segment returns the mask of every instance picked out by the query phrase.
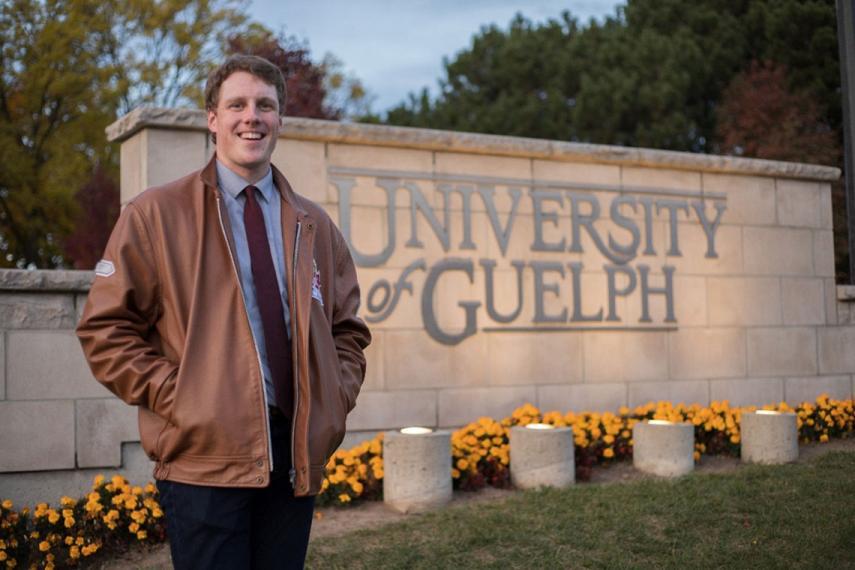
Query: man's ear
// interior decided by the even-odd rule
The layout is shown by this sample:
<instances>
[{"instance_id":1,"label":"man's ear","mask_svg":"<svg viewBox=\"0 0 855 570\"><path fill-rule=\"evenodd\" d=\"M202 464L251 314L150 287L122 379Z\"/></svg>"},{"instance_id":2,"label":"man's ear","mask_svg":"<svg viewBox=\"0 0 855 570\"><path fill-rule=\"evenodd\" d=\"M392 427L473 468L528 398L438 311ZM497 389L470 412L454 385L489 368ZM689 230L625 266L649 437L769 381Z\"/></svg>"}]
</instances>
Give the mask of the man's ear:
<instances>
[{"instance_id":1,"label":"man's ear","mask_svg":"<svg viewBox=\"0 0 855 570\"><path fill-rule=\"evenodd\" d=\"M212 110L207 110L207 120L208 130L212 133L217 133L217 117L216 112Z\"/></svg>"}]
</instances>

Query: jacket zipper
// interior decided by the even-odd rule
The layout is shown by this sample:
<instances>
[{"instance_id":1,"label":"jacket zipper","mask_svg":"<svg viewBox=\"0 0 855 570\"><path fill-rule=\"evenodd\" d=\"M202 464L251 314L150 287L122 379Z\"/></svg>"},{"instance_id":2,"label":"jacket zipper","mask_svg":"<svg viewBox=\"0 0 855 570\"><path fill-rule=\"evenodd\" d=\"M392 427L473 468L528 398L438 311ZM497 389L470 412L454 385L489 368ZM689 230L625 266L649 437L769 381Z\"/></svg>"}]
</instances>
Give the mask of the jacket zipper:
<instances>
[{"instance_id":1,"label":"jacket zipper","mask_svg":"<svg viewBox=\"0 0 855 570\"><path fill-rule=\"evenodd\" d=\"M272 448L272 442L269 431L268 402L266 389L264 382L263 368L257 343L250 325L250 332L253 339L253 344L257 358L259 374L261 381L261 391L263 395L265 403L264 415L265 419L265 434L268 446L268 453L271 472L274 468L274 460ZM249 322L249 318L245 303L243 289L236 267L235 261L229 243L222 217L219 191L217 191L216 196L218 216L220 226L223 236L226 241L226 246L241 296L241 302L244 308L244 312L247 317L247 322Z\"/></svg>"},{"instance_id":2,"label":"jacket zipper","mask_svg":"<svg viewBox=\"0 0 855 570\"><path fill-rule=\"evenodd\" d=\"M295 427L297 416L297 412L299 393L299 386L298 375L300 370L298 356L300 350L294 351L294 344L297 340L296 336L297 323L296 314L291 314L292 344L292 352L294 363L294 369L297 373L293 374L294 398L293 410L291 426L291 456L292 466L289 473L292 489L294 488L296 476L295 451ZM293 259L292 280L293 284L291 294L293 297L293 304L296 313L298 302L296 295L298 258L301 234L302 223L298 220L297 225L295 241L295 247Z\"/></svg>"}]
</instances>

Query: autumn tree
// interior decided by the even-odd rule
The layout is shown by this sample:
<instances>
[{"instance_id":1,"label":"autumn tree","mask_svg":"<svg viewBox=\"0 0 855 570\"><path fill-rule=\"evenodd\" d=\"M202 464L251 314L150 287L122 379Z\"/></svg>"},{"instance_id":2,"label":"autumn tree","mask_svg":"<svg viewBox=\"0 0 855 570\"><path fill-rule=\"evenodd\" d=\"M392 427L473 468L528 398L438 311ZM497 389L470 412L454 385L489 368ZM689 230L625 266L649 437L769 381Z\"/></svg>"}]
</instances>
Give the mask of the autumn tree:
<instances>
[{"instance_id":1,"label":"autumn tree","mask_svg":"<svg viewBox=\"0 0 855 570\"><path fill-rule=\"evenodd\" d=\"M803 91L791 91L785 66L770 62L752 62L745 71L735 76L723 94L718 111L718 133L722 152L772 160L795 161L823 164L836 164L839 160L840 149L838 139L820 111L821 107L815 99Z\"/></svg>"},{"instance_id":2,"label":"autumn tree","mask_svg":"<svg viewBox=\"0 0 855 570\"><path fill-rule=\"evenodd\" d=\"M115 148L107 143L103 129L120 114L141 103L164 104L187 104L198 95L198 85L219 48L216 40L245 21L235 0L137 0L133 2L82 0L13 0L0 4L0 182L0 266L50 268L64 265L63 242L76 225L95 224L74 197L99 168L115 172Z\"/></svg>"},{"instance_id":3,"label":"autumn tree","mask_svg":"<svg viewBox=\"0 0 855 570\"><path fill-rule=\"evenodd\" d=\"M108 172L103 166L98 166L88 181L76 192L74 199L78 208L77 219L81 222L76 224L63 243L63 253L67 261L76 269L92 269L99 259L119 214L120 206L120 194L118 185L115 181L115 175Z\"/></svg>"},{"instance_id":4,"label":"autumn tree","mask_svg":"<svg viewBox=\"0 0 855 570\"><path fill-rule=\"evenodd\" d=\"M284 34L277 35L262 26L254 24L244 34L231 36L227 41L227 53L242 53L260 56L272 62L281 70L286 81L287 93L285 116L338 120L365 112L368 100L367 94L360 81L344 72L340 60L329 54L319 63L312 60L310 50L306 42Z\"/></svg>"}]
</instances>

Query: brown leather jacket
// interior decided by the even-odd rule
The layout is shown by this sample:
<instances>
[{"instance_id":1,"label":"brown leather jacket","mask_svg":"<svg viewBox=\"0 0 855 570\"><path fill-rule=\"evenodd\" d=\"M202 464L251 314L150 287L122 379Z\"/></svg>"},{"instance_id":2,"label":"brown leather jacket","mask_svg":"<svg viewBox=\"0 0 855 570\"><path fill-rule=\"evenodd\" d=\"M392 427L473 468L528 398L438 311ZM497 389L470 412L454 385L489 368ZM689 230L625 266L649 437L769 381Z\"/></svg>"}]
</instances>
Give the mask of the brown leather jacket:
<instances>
[{"instance_id":1,"label":"brown leather jacket","mask_svg":"<svg viewBox=\"0 0 855 570\"><path fill-rule=\"evenodd\" d=\"M141 444L155 464L155 478L217 486L264 487L270 480L269 424L260 364L243 301L226 212L217 188L214 158L203 170L140 194L126 206L113 231L96 274L77 333L94 376L126 403L138 406ZM346 415L354 406L365 372L364 348L371 342L367 326L356 316L360 295L354 266L345 241L326 213L318 206L293 192L283 175L273 167L274 181L283 199L281 213L294 362L296 412L292 432L294 490L297 496L319 493L326 462L344 437ZM322 303L311 294L317 266Z\"/></svg>"}]
</instances>

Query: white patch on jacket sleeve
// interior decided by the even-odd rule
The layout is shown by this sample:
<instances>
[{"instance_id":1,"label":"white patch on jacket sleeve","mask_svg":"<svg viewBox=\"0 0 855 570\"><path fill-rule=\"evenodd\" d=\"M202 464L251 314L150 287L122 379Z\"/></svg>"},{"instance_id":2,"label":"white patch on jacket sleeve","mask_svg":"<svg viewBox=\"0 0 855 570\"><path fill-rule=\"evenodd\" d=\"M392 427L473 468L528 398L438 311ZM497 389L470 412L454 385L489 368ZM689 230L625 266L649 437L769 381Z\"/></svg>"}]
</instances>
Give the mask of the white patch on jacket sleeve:
<instances>
[{"instance_id":1,"label":"white patch on jacket sleeve","mask_svg":"<svg viewBox=\"0 0 855 570\"><path fill-rule=\"evenodd\" d=\"M96 264L95 268L95 272L96 276L107 277L112 276L115 272L115 267L113 262L106 260L102 259Z\"/></svg>"},{"instance_id":2,"label":"white patch on jacket sleeve","mask_svg":"<svg viewBox=\"0 0 855 570\"><path fill-rule=\"evenodd\" d=\"M321 290L321 286L320 273L317 264L316 260L313 259L313 265L314 273L312 283L312 297L315 299L323 306L323 300Z\"/></svg>"}]
</instances>

